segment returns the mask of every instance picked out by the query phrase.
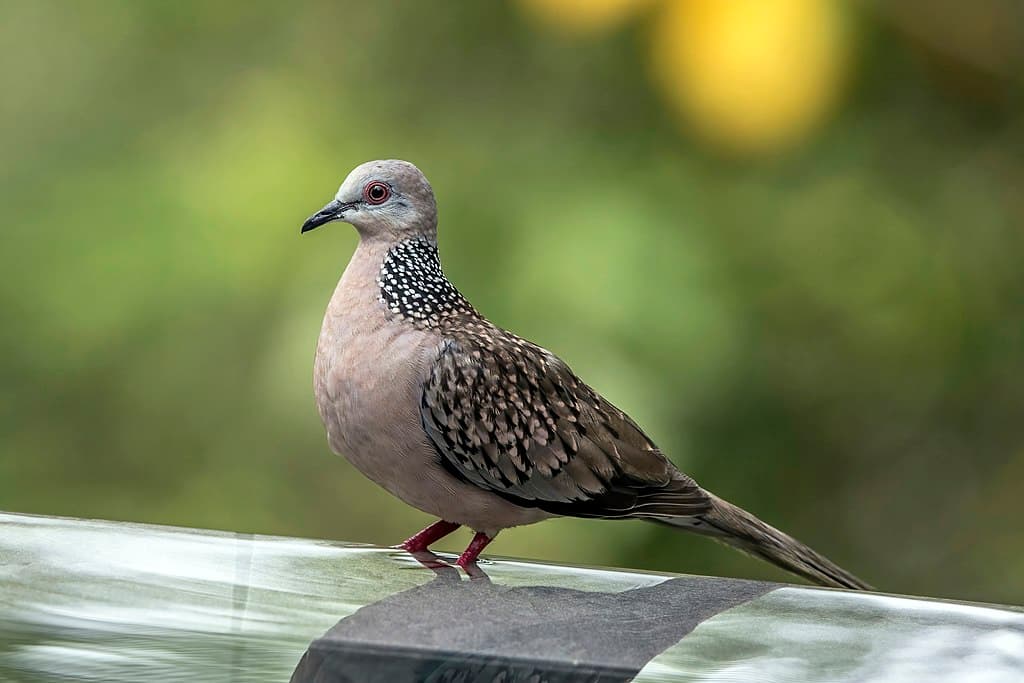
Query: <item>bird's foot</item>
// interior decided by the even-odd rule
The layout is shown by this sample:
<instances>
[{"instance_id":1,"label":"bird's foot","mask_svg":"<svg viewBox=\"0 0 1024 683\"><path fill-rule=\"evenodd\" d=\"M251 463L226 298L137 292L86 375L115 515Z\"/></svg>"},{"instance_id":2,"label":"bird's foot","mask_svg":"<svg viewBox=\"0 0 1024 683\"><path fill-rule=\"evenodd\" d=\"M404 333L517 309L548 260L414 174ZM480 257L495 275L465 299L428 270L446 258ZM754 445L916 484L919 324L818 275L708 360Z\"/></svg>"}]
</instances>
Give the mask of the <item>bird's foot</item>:
<instances>
[{"instance_id":1,"label":"bird's foot","mask_svg":"<svg viewBox=\"0 0 1024 683\"><path fill-rule=\"evenodd\" d=\"M455 531L461 525L443 520L439 520L419 532L402 543L398 547L411 553L421 552L427 550L431 544Z\"/></svg>"},{"instance_id":2,"label":"bird's foot","mask_svg":"<svg viewBox=\"0 0 1024 683\"><path fill-rule=\"evenodd\" d=\"M459 567L466 569L471 566L475 566L478 556L482 551L494 538L481 532L477 532L467 548L460 556L455 563Z\"/></svg>"}]
</instances>

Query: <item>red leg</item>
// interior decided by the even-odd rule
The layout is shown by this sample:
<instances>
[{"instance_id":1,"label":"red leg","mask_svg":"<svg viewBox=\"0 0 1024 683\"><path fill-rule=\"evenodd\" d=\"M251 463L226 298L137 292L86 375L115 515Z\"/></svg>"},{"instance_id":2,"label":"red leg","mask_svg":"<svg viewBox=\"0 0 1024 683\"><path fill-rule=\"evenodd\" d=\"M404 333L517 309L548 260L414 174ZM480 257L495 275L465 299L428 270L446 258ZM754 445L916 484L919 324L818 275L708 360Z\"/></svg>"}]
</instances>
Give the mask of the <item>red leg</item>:
<instances>
[{"instance_id":1,"label":"red leg","mask_svg":"<svg viewBox=\"0 0 1024 683\"><path fill-rule=\"evenodd\" d=\"M458 529L461 525L443 520L439 520L419 532L402 543L399 547L412 553L424 551L433 543Z\"/></svg>"},{"instance_id":2,"label":"red leg","mask_svg":"<svg viewBox=\"0 0 1024 683\"><path fill-rule=\"evenodd\" d=\"M480 553L493 539L482 532L477 532L469 545L456 562L456 565L464 568L475 563Z\"/></svg>"}]
</instances>

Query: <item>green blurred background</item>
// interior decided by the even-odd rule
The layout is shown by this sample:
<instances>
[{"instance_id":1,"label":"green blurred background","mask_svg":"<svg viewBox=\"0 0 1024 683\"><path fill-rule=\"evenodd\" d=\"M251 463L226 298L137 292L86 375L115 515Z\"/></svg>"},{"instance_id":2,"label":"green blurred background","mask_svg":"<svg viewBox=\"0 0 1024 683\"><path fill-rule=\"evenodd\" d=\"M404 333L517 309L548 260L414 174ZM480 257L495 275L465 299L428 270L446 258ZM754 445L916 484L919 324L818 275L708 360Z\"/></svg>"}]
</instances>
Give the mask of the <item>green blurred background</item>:
<instances>
[{"instance_id":1,"label":"green blurred background","mask_svg":"<svg viewBox=\"0 0 1024 683\"><path fill-rule=\"evenodd\" d=\"M518 2L180 2L3 0L0 4L0 197L4 218L0 256L0 501L1 509L394 544L431 520L384 494L328 450L311 396L311 363L323 308L357 240L342 223L300 238L298 228L358 162L381 157L408 158L425 170L439 196L442 254L450 277L492 320L552 349L645 427L672 459L706 486L808 542L884 590L1024 604L1024 100L1024 20L1015 1L838 3L826 0L525 0ZM786 575L716 544L637 522L558 520L502 534L492 552L564 562L781 579ZM438 547L459 551L469 536L462 531Z\"/></svg>"}]
</instances>

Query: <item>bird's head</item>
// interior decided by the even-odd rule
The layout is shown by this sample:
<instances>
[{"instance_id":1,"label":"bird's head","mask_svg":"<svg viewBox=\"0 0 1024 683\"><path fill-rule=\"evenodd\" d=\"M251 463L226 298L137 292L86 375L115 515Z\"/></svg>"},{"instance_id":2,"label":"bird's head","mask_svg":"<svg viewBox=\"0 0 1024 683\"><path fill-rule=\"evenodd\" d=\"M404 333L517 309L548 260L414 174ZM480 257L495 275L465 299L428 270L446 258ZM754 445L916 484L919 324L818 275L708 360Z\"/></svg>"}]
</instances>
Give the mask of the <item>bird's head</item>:
<instances>
[{"instance_id":1,"label":"bird's head","mask_svg":"<svg viewBox=\"0 0 1024 683\"><path fill-rule=\"evenodd\" d=\"M364 163L352 170L341 185L334 199L304 222L301 229L303 233L330 222L341 221L352 224L364 239L383 239L396 240L423 234L436 235L437 214L433 191L427 180L417 167L408 162L400 160L379 160Z\"/></svg>"}]
</instances>

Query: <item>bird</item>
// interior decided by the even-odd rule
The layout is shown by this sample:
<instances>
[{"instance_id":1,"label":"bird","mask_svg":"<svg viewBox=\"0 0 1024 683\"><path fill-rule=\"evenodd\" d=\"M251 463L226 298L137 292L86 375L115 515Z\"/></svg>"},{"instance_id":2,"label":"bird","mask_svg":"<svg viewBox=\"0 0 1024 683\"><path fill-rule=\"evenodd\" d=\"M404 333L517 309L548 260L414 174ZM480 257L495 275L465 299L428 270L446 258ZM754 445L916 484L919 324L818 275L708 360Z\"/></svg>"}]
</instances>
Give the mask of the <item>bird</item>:
<instances>
[{"instance_id":1,"label":"bird","mask_svg":"<svg viewBox=\"0 0 1024 683\"><path fill-rule=\"evenodd\" d=\"M455 564L464 569L475 566L481 551L503 530L557 517L646 520L715 539L822 586L869 591L870 586L812 549L707 490L676 467L634 420L578 377L563 360L551 352L488 321L448 279L441 266L437 237L438 215L434 191L423 173L409 161L393 159L364 162L349 173L332 200L302 223L301 234L337 220L353 225L360 240L328 303L315 352L313 378L315 401L331 449L349 460L362 474L407 504L439 519L398 546L415 555L460 527L467 526L476 533Z\"/></svg>"}]
</instances>

